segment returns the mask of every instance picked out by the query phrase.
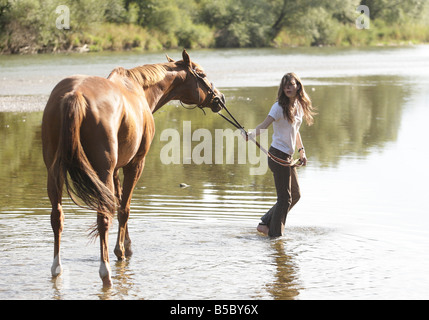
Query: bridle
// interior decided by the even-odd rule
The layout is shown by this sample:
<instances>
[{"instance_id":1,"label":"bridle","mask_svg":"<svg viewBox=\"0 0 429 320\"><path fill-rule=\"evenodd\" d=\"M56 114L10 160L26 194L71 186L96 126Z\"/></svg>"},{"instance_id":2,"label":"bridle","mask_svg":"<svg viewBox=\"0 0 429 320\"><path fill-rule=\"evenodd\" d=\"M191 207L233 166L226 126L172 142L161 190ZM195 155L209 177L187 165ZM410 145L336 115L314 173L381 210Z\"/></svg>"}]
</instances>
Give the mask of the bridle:
<instances>
[{"instance_id":1,"label":"bridle","mask_svg":"<svg viewBox=\"0 0 429 320\"><path fill-rule=\"evenodd\" d=\"M203 101L192 108L187 108L188 109L192 109L198 107L205 112L202 108L203 105L218 103L222 108L218 113L221 117L238 129L247 137L245 138L252 140L260 149L263 152L272 160L276 163L282 166L291 167L298 167L302 165L301 159L297 159L290 161L285 160L277 157L260 145L258 141L254 139L234 117L227 108L225 104L222 100L215 92L213 83L208 84L204 77L203 77L196 72L196 70L190 67L189 69L191 74L195 77L197 84L198 89L200 81L206 89L207 93L206 97ZM220 112L222 109L226 111L230 118L227 117ZM180 101L185 109L186 108L182 102ZM200 95L200 91L198 90L199 95ZM201 100L199 96L199 101Z\"/></svg>"},{"instance_id":2,"label":"bridle","mask_svg":"<svg viewBox=\"0 0 429 320\"><path fill-rule=\"evenodd\" d=\"M200 85L200 81L201 82L207 91L207 93L206 97L202 102L197 104L198 105L195 106L200 108L205 105L216 103L220 104L223 107L225 107L224 103L223 103L221 98L215 93L214 88L214 84L212 83L209 85L204 77L198 74L198 72L194 69L190 67L189 66L189 70L191 74L195 77L198 89L199 89ZM200 91L198 90L199 97L198 101L200 101L201 100L200 95Z\"/></svg>"},{"instance_id":3,"label":"bridle","mask_svg":"<svg viewBox=\"0 0 429 320\"><path fill-rule=\"evenodd\" d=\"M221 106L223 110L225 110L231 118L231 119L218 112L219 115L234 126L242 131L247 135L247 133L244 128L234 117L227 108L225 104L219 96L215 93L214 88L214 84L212 83L208 84L205 78L198 74L195 69L189 68L190 72L195 78L197 82L198 89L200 81L207 90L207 95L205 99L200 103L195 106L200 108L208 103L209 104L217 104ZM199 101L201 100L199 96Z\"/></svg>"}]
</instances>

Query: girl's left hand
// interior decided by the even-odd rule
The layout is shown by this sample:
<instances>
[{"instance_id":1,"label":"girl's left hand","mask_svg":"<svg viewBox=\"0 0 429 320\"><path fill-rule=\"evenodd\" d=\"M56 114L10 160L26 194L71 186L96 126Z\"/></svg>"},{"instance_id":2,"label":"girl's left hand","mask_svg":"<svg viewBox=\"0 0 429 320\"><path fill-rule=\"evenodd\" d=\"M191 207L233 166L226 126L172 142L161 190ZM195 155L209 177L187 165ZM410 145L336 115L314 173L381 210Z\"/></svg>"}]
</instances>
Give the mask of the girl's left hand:
<instances>
[{"instance_id":1,"label":"girl's left hand","mask_svg":"<svg viewBox=\"0 0 429 320\"><path fill-rule=\"evenodd\" d=\"M305 150L301 150L300 153L300 159L302 163L303 166L306 166L307 162L307 158L305 152Z\"/></svg>"}]
</instances>

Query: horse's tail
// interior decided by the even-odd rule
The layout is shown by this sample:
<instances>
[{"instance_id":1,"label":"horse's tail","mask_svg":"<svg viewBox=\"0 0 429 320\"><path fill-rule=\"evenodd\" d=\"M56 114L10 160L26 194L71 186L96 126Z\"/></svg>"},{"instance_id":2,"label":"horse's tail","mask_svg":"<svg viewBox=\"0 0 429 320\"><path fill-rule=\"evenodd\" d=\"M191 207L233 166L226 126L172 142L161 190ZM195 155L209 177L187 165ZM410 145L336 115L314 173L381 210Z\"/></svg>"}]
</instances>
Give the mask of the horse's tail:
<instances>
[{"instance_id":1,"label":"horse's tail","mask_svg":"<svg viewBox=\"0 0 429 320\"><path fill-rule=\"evenodd\" d=\"M87 109L87 102L84 96L78 91L66 93L62 100L61 107L62 119L60 137L56 160L59 170L59 175L58 179L64 179L67 192L75 204L96 211L110 219L114 213L116 203L114 194L101 180L89 161L85 153L80 140L80 128ZM83 201L84 206L75 198L78 197Z\"/></svg>"}]
</instances>

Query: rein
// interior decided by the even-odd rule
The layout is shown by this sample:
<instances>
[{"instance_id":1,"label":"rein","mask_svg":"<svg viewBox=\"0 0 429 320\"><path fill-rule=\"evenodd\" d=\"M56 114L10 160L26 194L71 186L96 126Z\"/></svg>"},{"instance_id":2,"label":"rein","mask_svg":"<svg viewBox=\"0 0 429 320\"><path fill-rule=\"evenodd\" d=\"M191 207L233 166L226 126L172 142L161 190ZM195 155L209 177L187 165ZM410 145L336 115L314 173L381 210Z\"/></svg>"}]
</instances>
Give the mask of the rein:
<instances>
[{"instance_id":1,"label":"rein","mask_svg":"<svg viewBox=\"0 0 429 320\"><path fill-rule=\"evenodd\" d=\"M226 116L219 112L218 113L222 118L241 131L245 134L246 138L252 140L262 152L263 152L272 160L276 163L282 166L289 167L299 167L303 165L300 159L297 159L290 161L285 160L275 156L270 152L260 145L260 143L247 133L243 126L239 123L226 107L225 103L218 97L214 91L212 82L210 87L203 77L199 75L196 71L190 68L190 72L195 76L197 81L197 85L199 86L198 81L200 79L208 91L208 94L206 98L202 103L197 105L196 107L201 107L205 103L208 98L210 103L214 103L215 102L221 105L223 109L227 112L230 118ZM184 107L188 110L189 108Z\"/></svg>"},{"instance_id":2,"label":"rein","mask_svg":"<svg viewBox=\"0 0 429 320\"><path fill-rule=\"evenodd\" d=\"M285 160L275 156L270 152L260 145L261 144L250 135L247 132L233 116L226 107L224 104L223 107L231 118L232 118L232 120L220 113L218 113L221 117L227 121L235 127L243 132L247 138L253 141L261 151L265 153L268 157L276 163L282 166L289 167L298 167L302 166L301 160L297 159L290 161Z\"/></svg>"},{"instance_id":3,"label":"rein","mask_svg":"<svg viewBox=\"0 0 429 320\"><path fill-rule=\"evenodd\" d=\"M240 130L245 134L246 138L252 140L262 152L263 152L272 160L276 163L282 166L289 167L298 167L302 166L302 163L300 159L297 159L290 161L285 160L275 156L270 152L265 149L265 148L261 146L259 142L251 136L248 133L244 128L234 117L229 111L226 106L226 105L222 103L223 104L223 108L228 114L232 119L230 119L219 112L218 114L224 119L234 126L235 127Z\"/></svg>"}]
</instances>

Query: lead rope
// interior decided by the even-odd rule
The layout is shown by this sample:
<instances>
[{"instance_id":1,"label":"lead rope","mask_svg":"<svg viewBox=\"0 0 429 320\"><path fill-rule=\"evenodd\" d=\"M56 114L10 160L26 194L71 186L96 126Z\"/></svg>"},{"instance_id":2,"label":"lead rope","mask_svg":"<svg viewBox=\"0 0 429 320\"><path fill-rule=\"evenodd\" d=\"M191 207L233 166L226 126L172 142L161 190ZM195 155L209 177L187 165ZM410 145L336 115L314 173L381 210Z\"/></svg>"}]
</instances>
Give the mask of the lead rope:
<instances>
[{"instance_id":1,"label":"lead rope","mask_svg":"<svg viewBox=\"0 0 429 320\"><path fill-rule=\"evenodd\" d=\"M219 112L218 113L221 117L227 121L235 127L243 132L248 139L249 135L242 125L236 120L234 116L230 113L225 104L214 92L214 91L204 80L196 71L189 67L190 72L194 75L197 81L197 85L199 89L198 79L202 80L204 85L208 90L212 96L213 100L217 99L217 103L221 104L223 109L227 112L231 119L227 117ZM260 149L263 152L272 160L278 164L283 166L290 167L298 167L303 165L300 159L289 161L279 158L275 156L260 145L254 138L250 136L250 138ZM203 101L202 105L205 102ZM183 107L183 102L182 105Z\"/></svg>"},{"instance_id":2,"label":"lead rope","mask_svg":"<svg viewBox=\"0 0 429 320\"><path fill-rule=\"evenodd\" d=\"M295 159L291 161L288 161L277 157L260 145L260 143L247 133L247 132L244 128L234 117L229 111L226 106L226 105L222 103L224 109L232 119L232 120L227 117L219 112L218 114L224 119L234 126L235 127L243 132L247 138L254 142L260 150L266 154L271 160L278 164L282 166L289 167L298 167L302 166L302 163L300 159Z\"/></svg>"}]
</instances>

